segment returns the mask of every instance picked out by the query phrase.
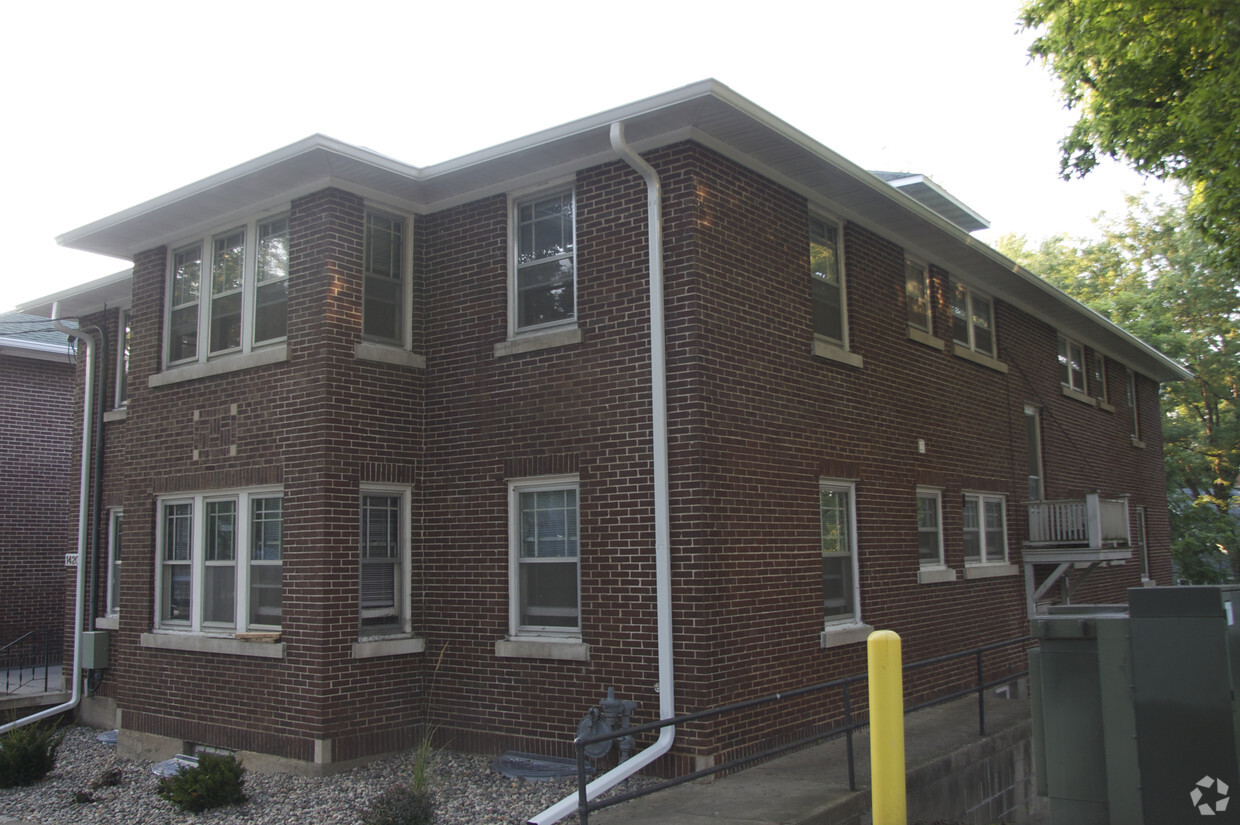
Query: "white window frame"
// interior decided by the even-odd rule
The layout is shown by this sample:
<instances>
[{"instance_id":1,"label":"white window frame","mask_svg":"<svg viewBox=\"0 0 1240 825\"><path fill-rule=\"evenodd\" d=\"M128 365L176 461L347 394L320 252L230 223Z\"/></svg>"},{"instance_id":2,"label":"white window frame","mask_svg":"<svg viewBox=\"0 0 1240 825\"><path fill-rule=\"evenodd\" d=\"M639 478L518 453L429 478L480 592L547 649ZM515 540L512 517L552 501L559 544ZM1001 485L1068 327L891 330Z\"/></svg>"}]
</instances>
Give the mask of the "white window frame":
<instances>
[{"instance_id":1,"label":"white window frame","mask_svg":"<svg viewBox=\"0 0 1240 825\"><path fill-rule=\"evenodd\" d=\"M815 240L814 226L815 222L834 232L835 257L837 285L839 296L839 321L840 337L836 338L818 330L814 323L814 339L846 351L850 349L848 301L847 281L843 248L844 233L843 223L838 219L818 209L811 209L809 216L808 235L811 247ZM813 257L811 252L811 264L809 274L811 286L816 283L817 276L812 265ZM816 305L811 291L811 313Z\"/></svg>"},{"instance_id":2,"label":"white window frame","mask_svg":"<svg viewBox=\"0 0 1240 825\"><path fill-rule=\"evenodd\" d=\"M933 313L929 268L928 264L910 256L905 257L905 303L908 327L933 335L932 321ZM924 306L924 312L918 313L914 311L914 298L918 298ZM914 275L920 280L915 282ZM916 293L913 286L917 286Z\"/></svg>"},{"instance_id":3,"label":"white window frame","mask_svg":"<svg viewBox=\"0 0 1240 825\"><path fill-rule=\"evenodd\" d=\"M1140 555L1142 581L1147 584L1153 581L1151 573L1148 543L1147 520L1147 508L1143 505L1138 505L1134 508L1135 535L1137 547Z\"/></svg>"},{"instance_id":4,"label":"white window frame","mask_svg":"<svg viewBox=\"0 0 1240 825\"><path fill-rule=\"evenodd\" d=\"M1007 566L1009 557L1008 522L1006 511L1006 496L1001 494L967 491L963 493L962 518L962 530L965 535L975 531L978 536L979 557L969 558L966 541L965 567ZM1001 521L1001 532L1002 548L997 549L990 546L988 533L991 528L986 525L987 505L998 504ZM976 505L978 527L970 529L967 525L966 513L971 501Z\"/></svg>"},{"instance_id":5,"label":"white window frame","mask_svg":"<svg viewBox=\"0 0 1240 825\"><path fill-rule=\"evenodd\" d=\"M936 488L918 487L916 491L917 511L918 549L919 564L921 568L942 568L946 567L944 551L941 490ZM923 535L927 535L932 533L936 544L936 553L933 559L928 559L922 556L921 540ZM922 507L924 501L932 504L935 524L930 528L922 523Z\"/></svg>"},{"instance_id":6,"label":"white window frame","mask_svg":"<svg viewBox=\"0 0 1240 825\"><path fill-rule=\"evenodd\" d=\"M360 640L409 636L412 632L411 617L411 562L412 558L411 491L409 487L401 485L366 484L361 487L358 499L358 623ZM362 533L365 516L365 500L371 497L398 498L397 556L394 561L393 596L393 608L367 608L362 605L362 568L366 563L362 555L364 550ZM368 626L362 624L363 620L389 618L390 621Z\"/></svg>"},{"instance_id":7,"label":"white window frame","mask_svg":"<svg viewBox=\"0 0 1240 825\"><path fill-rule=\"evenodd\" d=\"M119 309L117 319L117 330L114 408L119 409L127 407L128 401L128 377L130 333L130 309L126 307Z\"/></svg>"},{"instance_id":8,"label":"white window frame","mask_svg":"<svg viewBox=\"0 0 1240 825\"><path fill-rule=\"evenodd\" d=\"M1083 345L1061 333L1058 337L1058 361L1061 385L1068 390L1084 395L1088 393L1087 366L1085 358L1085 349Z\"/></svg>"},{"instance_id":9,"label":"white window frame","mask_svg":"<svg viewBox=\"0 0 1240 825\"><path fill-rule=\"evenodd\" d=\"M412 220L396 211L378 204L366 204L363 222L363 263L362 340L375 345L400 348L407 350L411 349L412 339L411 319L412 315L412 290L410 274L412 270ZM398 329L398 335L391 337L366 332L366 310L368 286L380 278L391 280L390 276L369 272L371 237L371 217L386 219L396 224L400 233L400 249L396 259L399 269L399 302L396 322Z\"/></svg>"},{"instance_id":10,"label":"white window frame","mask_svg":"<svg viewBox=\"0 0 1240 825\"><path fill-rule=\"evenodd\" d=\"M952 310L952 338L954 344L991 359L997 359L997 327L995 315L995 303L993 298L977 291L967 284L952 279L949 284ZM977 340L977 327L986 328L990 335L990 350L980 349ZM983 301L988 308L989 326L979 325L977 307ZM956 295L962 291L965 299L964 318L957 306ZM962 322L964 326L965 335L963 339L959 335Z\"/></svg>"},{"instance_id":11,"label":"white window frame","mask_svg":"<svg viewBox=\"0 0 1240 825\"><path fill-rule=\"evenodd\" d=\"M1137 392L1136 373L1130 368L1127 372L1127 399L1129 408L1131 428L1131 438L1133 445L1142 446L1139 410Z\"/></svg>"},{"instance_id":12,"label":"white window frame","mask_svg":"<svg viewBox=\"0 0 1240 825\"><path fill-rule=\"evenodd\" d=\"M577 326L579 290L579 270L577 258L577 237L578 215L576 190L573 180L527 192L510 194L508 208L509 234L508 320L509 338L543 333ZM520 317L521 301L520 290L522 270L530 266L556 260L567 260L571 262L573 300L571 312L564 318L522 326ZM520 214L522 207L534 203L568 195L570 202L571 237L572 251L521 263L521 232L522 224Z\"/></svg>"},{"instance_id":13,"label":"white window frame","mask_svg":"<svg viewBox=\"0 0 1240 825\"><path fill-rule=\"evenodd\" d=\"M1027 466L1027 493L1030 501L1040 501L1045 499L1045 471L1042 445L1041 408L1032 404L1025 404L1024 411L1026 431ZM1031 472L1036 469L1037 473Z\"/></svg>"},{"instance_id":14,"label":"white window frame","mask_svg":"<svg viewBox=\"0 0 1240 825\"><path fill-rule=\"evenodd\" d=\"M108 526L107 539L108 555L106 585L106 615L112 617L118 616L120 611L120 583L122 568L123 508L110 508L108 512Z\"/></svg>"},{"instance_id":15,"label":"white window frame","mask_svg":"<svg viewBox=\"0 0 1240 825\"><path fill-rule=\"evenodd\" d=\"M510 638L517 639L551 638L555 639L580 640L582 635L581 566L581 541L580 524L581 496L579 476L572 474L511 479L508 484L509 534L509 626ZM576 538L576 556L550 557L545 562L538 559L522 559L521 553L522 537L521 500L523 495L544 492L570 491L576 495L576 523L571 526ZM571 557L576 567L576 626L562 626L526 624L521 621L522 592L521 587L521 568L523 564L557 563L566 563Z\"/></svg>"},{"instance_id":16,"label":"white window frame","mask_svg":"<svg viewBox=\"0 0 1240 825\"><path fill-rule=\"evenodd\" d=\"M251 587L251 568L262 562L251 559L252 500L284 497L279 486L200 492L164 496L157 499L156 516L155 600L155 630L185 633L228 636L249 631L279 631L280 625L252 622L250 615ZM237 515L233 540L235 573L234 584L234 622L204 622L205 598L207 506L209 502L235 501ZM165 559L166 508L179 505L189 505L189 558L181 562L170 562ZM171 564L188 568L190 574L189 593L189 616L184 619L166 619L164 598L170 585L166 568Z\"/></svg>"},{"instance_id":17,"label":"white window frame","mask_svg":"<svg viewBox=\"0 0 1240 825\"><path fill-rule=\"evenodd\" d=\"M168 253L164 314L163 362L166 370L247 353L286 343L287 339L287 293L288 273L264 284L268 286L281 281L285 286L285 335L255 342L254 337L257 324L258 252L260 227L280 221L290 221L287 209L262 214L240 224L234 223L201 237L170 245ZM212 270L215 241L238 231L243 233L244 253L240 288L218 296L212 295ZM212 303L234 294L240 295L240 320L239 345L212 351ZM179 254L197 248L200 261L196 300L174 304L175 263ZM175 310L195 307L196 339L194 355L173 360L172 345L172 319Z\"/></svg>"},{"instance_id":18,"label":"white window frame","mask_svg":"<svg viewBox=\"0 0 1240 825\"><path fill-rule=\"evenodd\" d=\"M1100 405L1105 406L1108 410L1112 409L1109 404L1109 391L1107 377L1106 356L1098 350L1093 350L1094 360L1093 380L1096 398Z\"/></svg>"},{"instance_id":19,"label":"white window frame","mask_svg":"<svg viewBox=\"0 0 1240 825\"><path fill-rule=\"evenodd\" d=\"M819 545L823 561L822 580L823 608L826 631L830 631L833 627L861 625L862 619L862 609L859 573L856 514L856 484L852 481L825 478L819 480L819 502L818 506L820 529ZM851 606L847 614L827 615L826 594L827 582L826 561L833 558L847 558L848 571L851 575L850 590ZM828 550L825 526L825 496L829 493L847 495L846 517L849 523L841 535L850 544L846 551Z\"/></svg>"}]
</instances>

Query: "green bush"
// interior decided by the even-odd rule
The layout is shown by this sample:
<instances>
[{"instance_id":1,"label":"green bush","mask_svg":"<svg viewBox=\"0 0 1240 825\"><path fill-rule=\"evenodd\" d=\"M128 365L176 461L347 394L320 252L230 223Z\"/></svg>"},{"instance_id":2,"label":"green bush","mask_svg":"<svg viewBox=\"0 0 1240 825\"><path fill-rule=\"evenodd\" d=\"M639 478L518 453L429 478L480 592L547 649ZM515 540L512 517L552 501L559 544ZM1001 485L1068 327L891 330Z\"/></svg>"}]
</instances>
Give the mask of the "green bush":
<instances>
[{"instance_id":1,"label":"green bush","mask_svg":"<svg viewBox=\"0 0 1240 825\"><path fill-rule=\"evenodd\" d=\"M362 818L362 825L432 825L434 818L434 806L429 792L396 785L381 794L369 805Z\"/></svg>"},{"instance_id":2,"label":"green bush","mask_svg":"<svg viewBox=\"0 0 1240 825\"><path fill-rule=\"evenodd\" d=\"M65 732L57 731L54 725L33 724L12 729L0 736L0 788L8 788L33 784L43 778L54 766L57 752Z\"/></svg>"},{"instance_id":3,"label":"green bush","mask_svg":"<svg viewBox=\"0 0 1240 825\"><path fill-rule=\"evenodd\" d=\"M240 804L247 800L242 788L244 769L233 755L221 756L204 754L199 757L197 766L184 768L174 776L161 778L157 792L163 798L185 811L198 812L227 805Z\"/></svg>"}]
</instances>

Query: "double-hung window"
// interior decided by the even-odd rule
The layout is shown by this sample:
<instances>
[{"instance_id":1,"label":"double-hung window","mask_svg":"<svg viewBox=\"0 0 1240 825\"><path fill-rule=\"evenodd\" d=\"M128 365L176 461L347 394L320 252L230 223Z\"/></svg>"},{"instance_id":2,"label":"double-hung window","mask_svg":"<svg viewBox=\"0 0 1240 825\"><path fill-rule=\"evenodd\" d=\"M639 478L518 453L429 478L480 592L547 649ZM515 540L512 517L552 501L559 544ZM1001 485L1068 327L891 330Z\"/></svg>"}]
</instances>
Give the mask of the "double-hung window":
<instances>
[{"instance_id":1,"label":"double-hung window","mask_svg":"<svg viewBox=\"0 0 1240 825\"><path fill-rule=\"evenodd\" d=\"M1061 383L1065 388L1082 394L1086 392L1086 373L1084 351L1083 345L1061 335L1058 338L1058 360Z\"/></svg>"},{"instance_id":2,"label":"double-hung window","mask_svg":"<svg viewBox=\"0 0 1240 825\"><path fill-rule=\"evenodd\" d=\"M530 479L510 482L509 495L510 520L510 629L513 636L530 635L579 636L581 631L579 564L579 485L576 476L561 476Z\"/></svg>"},{"instance_id":3,"label":"double-hung window","mask_svg":"<svg viewBox=\"0 0 1240 825\"><path fill-rule=\"evenodd\" d=\"M157 628L199 632L235 632L279 629L281 618L282 542L282 499L279 489L255 489L170 497L160 500L157 527Z\"/></svg>"},{"instance_id":4,"label":"double-hung window","mask_svg":"<svg viewBox=\"0 0 1240 825\"><path fill-rule=\"evenodd\" d=\"M1141 441L1141 432L1139 414L1136 377L1136 373L1128 369L1127 376L1127 401L1130 415L1131 439L1133 443L1139 445Z\"/></svg>"},{"instance_id":5,"label":"double-hung window","mask_svg":"<svg viewBox=\"0 0 1240 825\"><path fill-rule=\"evenodd\" d=\"M967 285L952 281L951 288L953 323L953 338L955 343L968 349L991 358L995 358L995 338L993 312L993 304L990 298L980 295Z\"/></svg>"},{"instance_id":6,"label":"double-hung window","mask_svg":"<svg viewBox=\"0 0 1240 825\"><path fill-rule=\"evenodd\" d=\"M404 219L377 211L367 211L365 216L363 308L363 338L399 346L405 345L406 311Z\"/></svg>"},{"instance_id":7,"label":"double-hung window","mask_svg":"<svg viewBox=\"0 0 1240 825\"><path fill-rule=\"evenodd\" d=\"M106 609L108 616L119 615L120 601L121 547L123 520L123 511L119 509L108 510L109 519L108 534L108 555Z\"/></svg>"},{"instance_id":8,"label":"double-hung window","mask_svg":"<svg viewBox=\"0 0 1240 825\"><path fill-rule=\"evenodd\" d=\"M410 632L410 497L407 488L367 487L361 491L360 511L359 634L363 637L396 633L402 634Z\"/></svg>"},{"instance_id":9,"label":"double-hung window","mask_svg":"<svg viewBox=\"0 0 1240 825\"><path fill-rule=\"evenodd\" d=\"M166 358L168 366L204 361L213 356L244 352L285 339L287 328L287 284L289 260L289 225L287 215L254 221L174 249L170 256Z\"/></svg>"},{"instance_id":10,"label":"double-hung window","mask_svg":"<svg viewBox=\"0 0 1240 825\"><path fill-rule=\"evenodd\" d=\"M1107 383L1106 357L1102 352L1095 350L1093 362L1094 366L1093 377L1094 393L1100 405L1106 405L1110 410L1109 403L1110 399Z\"/></svg>"},{"instance_id":11,"label":"double-hung window","mask_svg":"<svg viewBox=\"0 0 1240 825\"><path fill-rule=\"evenodd\" d=\"M920 567L940 567L944 565L941 512L941 496L939 490L919 489L916 493L919 558Z\"/></svg>"},{"instance_id":12,"label":"double-hung window","mask_svg":"<svg viewBox=\"0 0 1240 825\"><path fill-rule=\"evenodd\" d=\"M130 311L126 309L121 309L118 314L117 343L115 381L115 400L114 407L119 409L127 405L128 397L128 390L127 386L130 354Z\"/></svg>"},{"instance_id":13,"label":"double-hung window","mask_svg":"<svg viewBox=\"0 0 1240 825\"><path fill-rule=\"evenodd\" d=\"M576 282L574 192L570 188L516 200L513 213L514 257L510 298L510 329L517 333L569 324L576 319Z\"/></svg>"},{"instance_id":14,"label":"double-hung window","mask_svg":"<svg viewBox=\"0 0 1240 825\"><path fill-rule=\"evenodd\" d=\"M969 493L963 496L963 511L962 515L964 548L964 559L967 564L1007 564L1005 501L1003 496Z\"/></svg>"},{"instance_id":15,"label":"double-hung window","mask_svg":"<svg viewBox=\"0 0 1240 825\"><path fill-rule=\"evenodd\" d=\"M854 483L823 480L820 484L819 497L824 613L827 624L840 623L857 623L861 620L857 565L854 495Z\"/></svg>"},{"instance_id":16,"label":"double-hung window","mask_svg":"<svg viewBox=\"0 0 1240 825\"><path fill-rule=\"evenodd\" d=\"M840 227L836 222L812 215L809 220L810 274L813 330L815 335L842 348L847 349L846 294L840 248Z\"/></svg>"},{"instance_id":17,"label":"double-hung window","mask_svg":"<svg viewBox=\"0 0 1240 825\"><path fill-rule=\"evenodd\" d=\"M928 333L932 331L931 318L931 306L929 272L926 264L910 259L905 260L906 302L907 321L909 326Z\"/></svg>"}]
</instances>

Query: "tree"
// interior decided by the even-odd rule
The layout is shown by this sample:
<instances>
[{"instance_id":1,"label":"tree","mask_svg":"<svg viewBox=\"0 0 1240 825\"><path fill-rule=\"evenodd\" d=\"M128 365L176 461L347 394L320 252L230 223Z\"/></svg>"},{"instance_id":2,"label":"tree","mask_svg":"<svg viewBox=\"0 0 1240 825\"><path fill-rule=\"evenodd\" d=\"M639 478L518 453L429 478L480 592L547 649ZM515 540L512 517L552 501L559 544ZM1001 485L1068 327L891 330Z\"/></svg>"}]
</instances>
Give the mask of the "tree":
<instances>
[{"instance_id":1,"label":"tree","mask_svg":"<svg viewBox=\"0 0 1240 825\"><path fill-rule=\"evenodd\" d=\"M1205 571L1211 564L1195 556L1223 549L1240 575L1240 537L1231 516L1240 464L1240 294L1235 271L1219 246L1192 229L1197 219L1186 202L1145 204L1131 198L1125 218L1104 224L1101 241L1053 237L1031 250L1023 237L1007 236L1000 241L999 250L1192 370L1193 379L1164 385L1161 395L1167 473L1173 508L1173 541L1182 572Z\"/></svg>"},{"instance_id":2,"label":"tree","mask_svg":"<svg viewBox=\"0 0 1240 825\"><path fill-rule=\"evenodd\" d=\"M1063 177L1084 176L1097 165L1099 154L1123 159L1143 174L1180 181L1192 188L1203 226L1233 254L1240 248L1240 7L1238 0L1029 0L1022 10L1021 25L1038 31L1029 53L1047 63L1062 83L1062 94L1069 108L1080 112L1079 119L1061 143Z\"/></svg>"}]
</instances>

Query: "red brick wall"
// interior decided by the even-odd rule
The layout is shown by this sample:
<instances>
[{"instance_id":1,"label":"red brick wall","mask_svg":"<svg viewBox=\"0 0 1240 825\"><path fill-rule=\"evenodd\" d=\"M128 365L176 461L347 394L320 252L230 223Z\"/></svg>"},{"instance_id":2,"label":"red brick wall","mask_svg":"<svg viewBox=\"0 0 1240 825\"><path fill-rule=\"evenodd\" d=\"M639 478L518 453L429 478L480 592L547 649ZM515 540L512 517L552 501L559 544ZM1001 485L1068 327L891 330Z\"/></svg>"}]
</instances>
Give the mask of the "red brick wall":
<instances>
[{"instance_id":1,"label":"red brick wall","mask_svg":"<svg viewBox=\"0 0 1240 825\"><path fill-rule=\"evenodd\" d=\"M565 753L582 713L614 686L618 697L639 700L641 722L657 714L651 416L645 188L637 174L617 161L576 174L579 343L499 357L493 348L506 339L508 198L498 195L417 218L414 230L415 350L426 357L425 369L386 366L353 358L360 331L362 202L331 189L296 201L292 216L288 362L151 389L147 380L159 367L166 251L152 249L135 260L130 410L116 448L123 455L126 546L121 619L112 672L126 728L309 759L314 739L333 739L337 760L407 745L428 708L441 740L461 749L507 747ZM1059 393L1055 330L997 301L995 322L1004 373L909 339L904 316L903 249L869 228L848 224L844 237L852 350L865 360L860 369L811 355L807 205L801 197L692 143L649 154L663 182L677 711L686 712L864 671L864 644L824 649L818 489L821 477L855 480L863 620L902 633L908 661L1022 635L1027 628L1021 575L918 585L915 488L941 487L947 563L963 572L961 491L975 490L1006 495L1010 560L1017 563L1026 527L1024 405L1041 406L1048 497L1079 497L1093 488L1146 505L1158 576L1169 573L1155 386L1141 382L1145 450L1129 442L1119 364L1110 371L1115 413L1084 405ZM154 650L138 643L151 626L156 497L165 493L260 484L284 485L284 661ZM590 662L499 658L494 644L508 634L508 479L571 472L580 478L582 635ZM428 653L356 661L358 487L368 480L413 486L413 623ZM839 698L761 711L680 732L682 754L752 747L761 736L839 718ZM1097 573L1093 593L1111 598L1136 581L1136 563ZM935 333L950 341L945 272L934 270ZM231 445L207 441L191 418L196 409L204 421L227 416ZM914 694L954 681L942 670L914 676ZM1021 667L1019 655L1008 655L999 666Z\"/></svg>"},{"instance_id":2,"label":"red brick wall","mask_svg":"<svg viewBox=\"0 0 1240 825\"><path fill-rule=\"evenodd\" d=\"M70 466L71 425L73 417L73 369L67 352L59 363L0 354L0 509L0 646L28 631L54 630L61 624L64 568L63 555L71 550L76 520L71 497L76 490L77 469Z\"/></svg>"}]
</instances>

